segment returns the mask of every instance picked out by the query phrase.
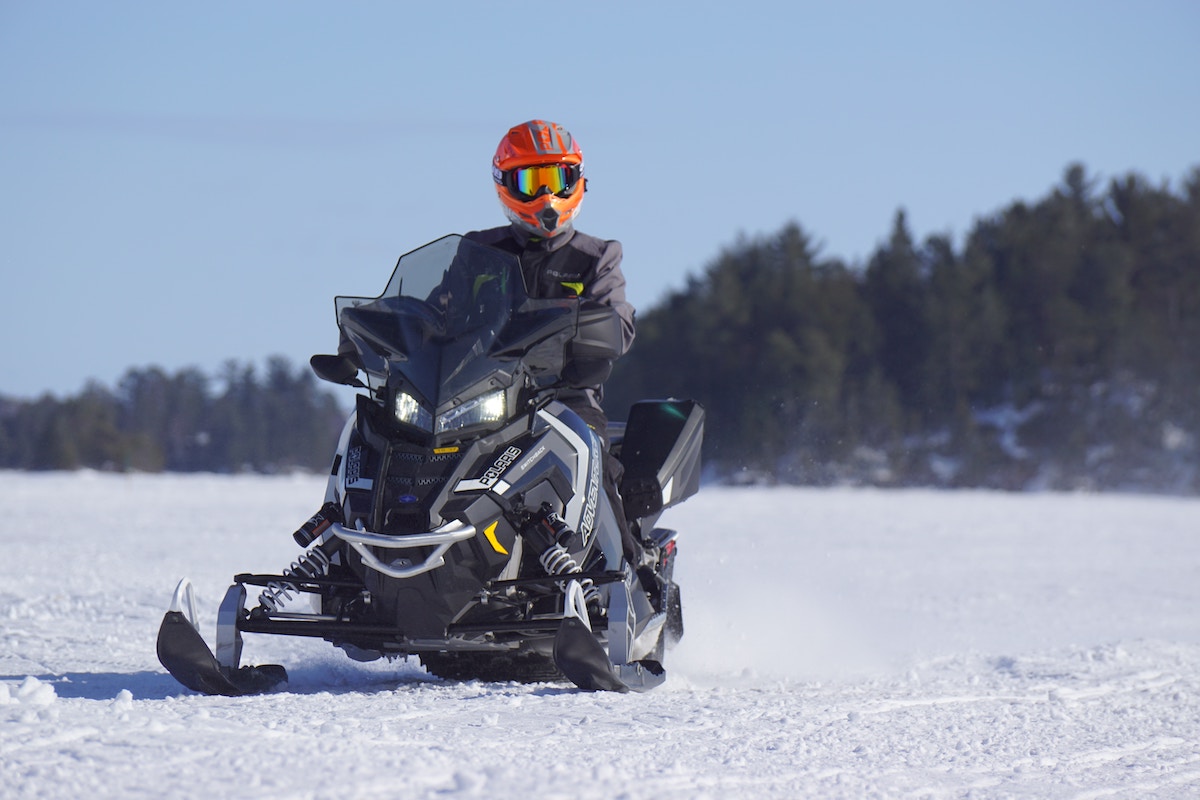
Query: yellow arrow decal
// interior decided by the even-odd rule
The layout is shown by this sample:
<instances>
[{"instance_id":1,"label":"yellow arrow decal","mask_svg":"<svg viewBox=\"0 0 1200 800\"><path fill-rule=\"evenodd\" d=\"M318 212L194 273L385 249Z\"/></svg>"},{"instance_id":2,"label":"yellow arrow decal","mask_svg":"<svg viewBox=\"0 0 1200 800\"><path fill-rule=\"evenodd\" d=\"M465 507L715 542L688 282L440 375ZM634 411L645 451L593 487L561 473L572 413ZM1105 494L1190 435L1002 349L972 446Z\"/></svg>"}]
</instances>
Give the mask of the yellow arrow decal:
<instances>
[{"instance_id":1,"label":"yellow arrow decal","mask_svg":"<svg viewBox=\"0 0 1200 800\"><path fill-rule=\"evenodd\" d=\"M499 542L496 536L496 529L498 524L498 520L487 527L484 531L485 536L495 551L501 554L507 555L510 553Z\"/></svg>"}]
</instances>

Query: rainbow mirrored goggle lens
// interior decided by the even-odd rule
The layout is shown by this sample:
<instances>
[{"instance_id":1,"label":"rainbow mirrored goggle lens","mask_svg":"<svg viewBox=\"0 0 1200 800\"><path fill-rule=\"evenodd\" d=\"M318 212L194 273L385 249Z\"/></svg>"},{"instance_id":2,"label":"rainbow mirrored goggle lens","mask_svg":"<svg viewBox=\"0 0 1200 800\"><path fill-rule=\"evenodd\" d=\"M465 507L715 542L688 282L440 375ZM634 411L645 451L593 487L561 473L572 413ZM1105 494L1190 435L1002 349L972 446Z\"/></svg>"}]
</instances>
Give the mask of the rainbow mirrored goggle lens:
<instances>
[{"instance_id":1,"label":"rainbow mirrored goggle lens","mask_svg":"<svg viewBox=\"0 0 1200 800\"><path fill-rule=\"evenodd\" d=\"M571 194L580 179L582 172L578 165L566 164L549 165L522 167L506 171L504 175L504 184L513 194L526 199L532 199L545 192L563 197Z\"/></svg>"}]
</instances>

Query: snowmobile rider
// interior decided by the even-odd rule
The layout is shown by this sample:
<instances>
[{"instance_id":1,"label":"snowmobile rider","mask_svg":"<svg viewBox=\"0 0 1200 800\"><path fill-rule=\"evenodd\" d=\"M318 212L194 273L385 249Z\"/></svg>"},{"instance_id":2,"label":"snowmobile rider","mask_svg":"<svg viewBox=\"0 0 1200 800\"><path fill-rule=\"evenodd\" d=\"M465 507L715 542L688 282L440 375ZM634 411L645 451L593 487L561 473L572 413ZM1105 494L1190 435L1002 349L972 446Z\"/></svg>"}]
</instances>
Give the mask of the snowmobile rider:
<instances>
[{"instance_id":1,"label":"snowmobile rider","mask_svg":"<svg viewBox=\"0 0 1200 800\"><path fill-rule=\"evenodd\" d=\"M622 251L621 242L594 237L575 230L574 223L586 191L583 153L577 140L560 124L543 120L531 120L513 127L502 137L492 160L492 176L499 201L509 222L506 226L471 232L464 238L518 255L529 296L536 298L579 298L583 307L606 306L614 310L622 323L621 355L628 350L635 336L635 309L626 299L625 279L621 269ZM602 408L603 384L611 371L612 362L571 358L563 372L564 387L556 397L579 415L605 442L604 486L622 530L625 556L636 568L644 559L643 549L630 530L617 488L624 468L607 450L607 417Z\"/></svg>"}]
</instances>

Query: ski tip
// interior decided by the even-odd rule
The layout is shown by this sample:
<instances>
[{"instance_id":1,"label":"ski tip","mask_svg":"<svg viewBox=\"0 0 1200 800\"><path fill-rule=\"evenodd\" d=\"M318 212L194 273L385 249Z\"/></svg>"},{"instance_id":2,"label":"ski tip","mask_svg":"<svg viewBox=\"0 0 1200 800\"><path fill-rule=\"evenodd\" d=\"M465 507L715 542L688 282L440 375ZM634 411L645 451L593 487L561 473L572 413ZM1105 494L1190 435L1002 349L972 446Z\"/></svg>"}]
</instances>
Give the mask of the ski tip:
<instances>
[{"instance_id":1,"label":"ski tip","mask_svg":"<svg viewBox=\"0 0 1200 800\"><path fill-rule=\"evenodd\" d=\"M189 578L183 577L175 588L169 608L169 612L183 613L192 625L196 627L196 606L193 586Z\"/></svg>"}]
</instances>

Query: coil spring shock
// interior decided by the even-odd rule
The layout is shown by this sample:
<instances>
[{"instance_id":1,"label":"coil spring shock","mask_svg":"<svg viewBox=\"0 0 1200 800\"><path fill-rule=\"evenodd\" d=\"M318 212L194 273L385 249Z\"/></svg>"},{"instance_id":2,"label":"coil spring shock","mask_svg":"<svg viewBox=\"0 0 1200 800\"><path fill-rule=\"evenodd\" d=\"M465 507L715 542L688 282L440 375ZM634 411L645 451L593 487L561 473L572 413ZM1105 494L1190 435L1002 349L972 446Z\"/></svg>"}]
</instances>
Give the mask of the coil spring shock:
<instances>
[{"instance_id":1,"label":"coil spring shock","mask_svg":"<svg viewBox=\"0 0 1200 800\"><path fill-rule=\"evenodd\" d=\"M554 543L539 556L539 561L548 575L557 576L565 576L582 572L580 565L561 544ZM583 592L587 604L599 603L600 598L599 591L590 578L585 578L578 581ZM559 589L565 589L565 582L558 582Z\"/></svg>"},{"instance_id":2,"label":"coil spring shock","mask_svg":"<svg viewBox=\"0 0 1200 800\"><path fill-rule=\"evenodd\" d=\"M331 565L331 557L318 547L307 552L289 566L280 576L281 580L269 582L266 589L260 594L258 599L261 606L272 612L277 611L296 594L301 593L297 583L323 576Z\"/></svg>"}]
</instances>

